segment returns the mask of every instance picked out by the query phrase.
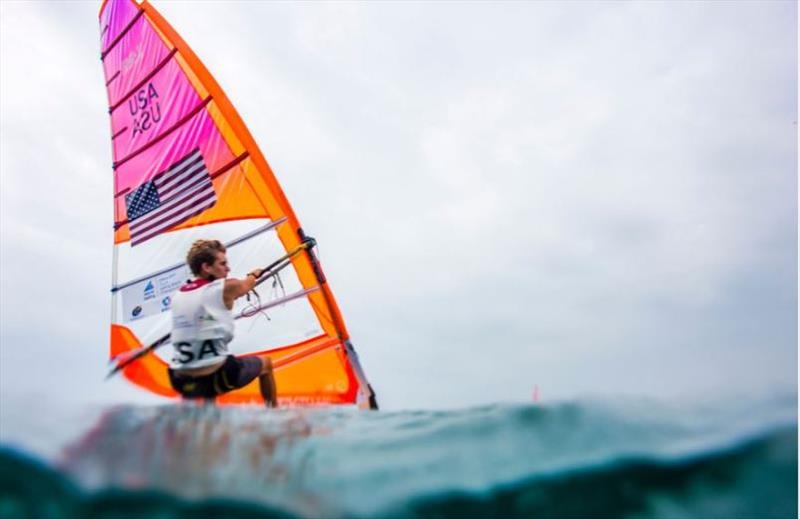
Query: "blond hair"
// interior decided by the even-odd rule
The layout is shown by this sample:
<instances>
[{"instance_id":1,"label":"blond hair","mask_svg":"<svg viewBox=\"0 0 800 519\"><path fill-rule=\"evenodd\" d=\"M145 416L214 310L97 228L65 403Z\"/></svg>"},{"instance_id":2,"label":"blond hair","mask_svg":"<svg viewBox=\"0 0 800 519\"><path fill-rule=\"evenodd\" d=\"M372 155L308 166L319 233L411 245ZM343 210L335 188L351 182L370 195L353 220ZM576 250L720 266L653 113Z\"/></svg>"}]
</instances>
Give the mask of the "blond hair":
<instances>
[{"instance_id":1,"label":"blond hair","mask_svg":"<svg viewBox=\"0 0 800 519\"><path fill-rule=\"evenodd\" d=\"M216 258L218 252L226 253L226 248L219 240L201 240L194 241L187 255L186 262L194 275L199 277L202 272L202 264L213 264Z\"/></svg>"}]
</instances>

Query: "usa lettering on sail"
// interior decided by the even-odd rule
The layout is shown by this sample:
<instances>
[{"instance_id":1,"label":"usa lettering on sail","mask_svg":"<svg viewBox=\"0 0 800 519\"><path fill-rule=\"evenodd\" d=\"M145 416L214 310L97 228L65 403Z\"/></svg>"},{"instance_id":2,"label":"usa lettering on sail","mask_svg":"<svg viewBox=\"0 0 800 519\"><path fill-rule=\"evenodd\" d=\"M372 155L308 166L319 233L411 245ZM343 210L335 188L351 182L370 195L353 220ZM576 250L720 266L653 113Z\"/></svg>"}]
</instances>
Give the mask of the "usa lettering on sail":
<instances>
[{"instance_id":1,"label":"usa lettering on sail","mask_svg":"<svg viewBox=\"0 0 800 519\"><path fill-rule=\"evenodd\" d=\"M128 108L133 119L132 137L145 132L151 128L153 124L161 120L161 113L158 93L152 83L149 83L147 87L141 89L129 98L128 103Z\"/></svg>"}]
</instances>

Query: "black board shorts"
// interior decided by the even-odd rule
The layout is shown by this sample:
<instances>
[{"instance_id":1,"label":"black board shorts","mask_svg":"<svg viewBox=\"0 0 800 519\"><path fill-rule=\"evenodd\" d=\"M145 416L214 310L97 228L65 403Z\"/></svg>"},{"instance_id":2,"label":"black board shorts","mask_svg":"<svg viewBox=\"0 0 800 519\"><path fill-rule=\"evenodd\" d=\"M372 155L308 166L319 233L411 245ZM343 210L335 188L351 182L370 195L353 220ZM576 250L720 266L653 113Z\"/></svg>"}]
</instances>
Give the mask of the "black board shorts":
<instances>
[{"instance_id":1,"label":"black board shorts","mask_svg":"<svg viewBox=\"0 0 800 519\"><path fill-rule=\"evenodd\" d=\"M245 386L261 374L262 362L258 357L245 357L239 358L229 355L220 368L209 374L197 377L186 375L170 368L168 372L172 387L185 398L202 398L211 399L228 392Z\"/></svg>"}]
</instances>

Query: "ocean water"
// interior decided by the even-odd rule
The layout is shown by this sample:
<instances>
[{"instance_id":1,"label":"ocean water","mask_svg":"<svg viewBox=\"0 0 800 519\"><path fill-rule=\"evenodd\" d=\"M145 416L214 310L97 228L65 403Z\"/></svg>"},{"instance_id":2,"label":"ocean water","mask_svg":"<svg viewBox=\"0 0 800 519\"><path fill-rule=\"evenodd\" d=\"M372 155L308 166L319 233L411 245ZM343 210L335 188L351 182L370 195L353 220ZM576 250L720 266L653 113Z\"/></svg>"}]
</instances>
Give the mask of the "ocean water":
<instances>
[{"instance_id":1,"label":"ocean water","mask_svg":"<svg viewBox=\"0 0 800 519\"><path fill-rule=\"evenodd\" d=\"M388 517L687 518L797 518L798 470L797 400L795 395L756 402L734 401L687 405L671 405L645 400L592 400L536 405L497 405L450 411L364 412L331 408L266 410L252 407L220 408L182 404L155 406L121 406L77 414L67 428L47 423L24 434L6 433L0 448L0 518L257 517Z\"/></svg>"}]
</instances>

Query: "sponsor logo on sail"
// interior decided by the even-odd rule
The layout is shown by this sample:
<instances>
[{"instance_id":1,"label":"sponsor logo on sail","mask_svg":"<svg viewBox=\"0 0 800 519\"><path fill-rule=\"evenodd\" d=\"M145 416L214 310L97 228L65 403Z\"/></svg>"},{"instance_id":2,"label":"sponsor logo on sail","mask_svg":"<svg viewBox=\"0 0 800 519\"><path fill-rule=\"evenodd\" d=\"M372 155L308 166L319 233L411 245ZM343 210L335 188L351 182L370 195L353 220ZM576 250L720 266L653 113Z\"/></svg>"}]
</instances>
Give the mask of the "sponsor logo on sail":
<instances>
[{"instance_id":1,"label":"sponsor logo on sail","mask_svg":"<svg viewBox=\"0 0 800 519\"><path fill-rule=\"evenodd\" d=\"M143 44L141 43L125 57L122 62L122 73L126 73L141 60L144 54Z\"/></svg>"}]
</instances>

